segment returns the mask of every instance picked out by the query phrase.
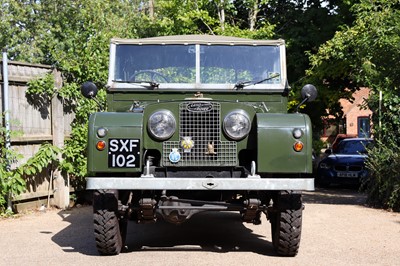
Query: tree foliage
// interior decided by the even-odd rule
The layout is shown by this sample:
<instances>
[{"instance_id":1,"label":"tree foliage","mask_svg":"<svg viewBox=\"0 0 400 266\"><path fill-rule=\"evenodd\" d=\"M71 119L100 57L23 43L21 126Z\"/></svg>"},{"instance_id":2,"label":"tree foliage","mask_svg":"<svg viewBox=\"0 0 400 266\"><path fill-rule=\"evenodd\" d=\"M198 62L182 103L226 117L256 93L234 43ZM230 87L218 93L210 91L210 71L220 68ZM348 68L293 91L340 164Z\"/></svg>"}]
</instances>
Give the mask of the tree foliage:
<instances>
[{"instance_id":1,"label":"tree foliage","mask_svg":"<svg viewBox=\"0 0 400 266\"><path fill-rule=\"evenodd\" d=\"M339 106L338 99L345 97L350 99L351 94L337 89L322 88L324 76L316 77L312 79L306 75L306 70L311 67L309 55L316 54L320 46L333 37L335 33L342 27L351 24L353 20L353 16L349 9L358 1L338 1L332 0L328 1L308 0L285 1L271 0L259 11L259 16L266 18L275 26L274 38L282 38L286 40L287 48L287 65L289 81L292 88L290 107L292 111L299 103L299 94L301 87L307 83L311 83L317 86L319 95L316 101L306 105L301 111L309 115L313 123L314 141L317 143L320 137L320 133L324 125L321 116L327 116L326 110L329 108L336 117L341 117L341 111Z\"/></svg>"},{"instance_id":2,"label":"tree foliage","mask_svg":"<svg viewBox=\"0 0 400 266\"><path fill-rule=\"evenodd\" d=\"M64 170L68 170L71 177L76 180L82 180L86 173L85 149L86 145L86 127L88 114L96 110L97 106L92 102L86 100L80 95L79 86L83 81L92 80L96 81L101 89L103 88L107 78L108 47L110 38L117 36L135 37L134 33L129 31L135 21L134 16L127 16L126 11L132 9L130 1L104 1L90 0L72 1L50 0L32 1L10 0L0 0L1 9L0 34L0 46L8 48L9 58L13 60L53 65L63 72L64 87L58 91L54 91L54 85L50 81L50 75L38 80L31 82L28 94L32 95L47 94L47 98L40 98L45 101L56 96L64 99L76 113L76 118L73 123L71 138L67 142L63 151L64 160L60 167ZM2 172L2 197L10 192L16 195L22 192L23 182L22 176L31 176L39 173L35 169L42 167L44 162L42 154L46 153L39 153L29 161L29 167L25 164L14 171L8 171ZM11 181L15 183L12 188L7 184ZM101 91L99 96L104 98L105 92ZM50 151L51 147L44 146L45 151ZM35 100L36 105L41 103ZM47 163L51 163L50 158Z\"/></svg>"},{"instance_id":3,"label":"tree foliage","mask_svg":"<svg viewBox=\"0 0 400 266\"><path fill-rule=\"evenodd\" d=\"M327 95L337 90L346 93L354 90L361 86L371 87L372 93L366 104L373 112L372 118L374 123L373 133L377 141L377 147L371 151L368 164L371 171L370 179L365 188L370 192L370 202L380 201L383 206L399 206L400 199L398 186L399 178L399 172L390 169L399 169L400 161L390 151L398 150L400 142L399 134L400 118L399 72L400 50L400 1L382 0L373 1L363 0L352 8L356 18L352 26L344 27L341 31L337 32L333 38L320 47L318 53L311 56L312 67L307 74L313 79L320 79ZM384 95L381 104L379 99L380 91ZM393 195L389 197L382 196L382 192L385 195Z\"/></svg>"},{"instance_id":4,"label":"tree foliage","mask_svg":"<svg viewBox=\"0 0 400 266\"><path fill-rule=\"evenodd\" d=\"M393 139L387 139L383 142L377 138L377 145L370 150L368 159L366 165L370 171L370 175L367 179L363 181L362 189L368 192L368 202L371 206L387 208L396 211L400 211L400 175L399 177L400 169L400 149L395 140Z\"/></svg>"},{"instance_id":5,"label":"tree foliage","mask_svg":"<svg viewBox=\"0 0 400 266\"><path fill-rule=\"evenodd\" d=\"M20 177L13 175L15 174L11 171L11 164L21 158L21 155L16 152L12 149L6 146L7 139L12 136L18 134L18 132L11 132L0 124L0 214L4 213L9 199L13 194L17 195L21 193L25 190L25 180ZM3 114L0 113L0 118L3 118Z\"/></svg>"}]
</instances>

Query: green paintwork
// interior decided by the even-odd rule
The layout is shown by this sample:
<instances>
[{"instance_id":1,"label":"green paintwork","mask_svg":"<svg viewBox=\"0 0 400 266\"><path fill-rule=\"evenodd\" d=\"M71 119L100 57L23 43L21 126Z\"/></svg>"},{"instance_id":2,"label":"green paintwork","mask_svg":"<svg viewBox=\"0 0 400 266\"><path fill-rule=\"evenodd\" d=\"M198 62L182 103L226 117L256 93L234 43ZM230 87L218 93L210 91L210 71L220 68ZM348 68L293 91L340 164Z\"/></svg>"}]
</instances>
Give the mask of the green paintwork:
<instances>
[{"instance_id":1,"label":"green paintwork","mask_svg":"<svg viewBox=\"0 0 400 266\"><path fill-rule=\"evenodd\" d=\"M257 162L257 171L261 173L312 173L312 140L311 123L309 117L304 114L267 114L257 114ZM303 131L303 136L299 139L304 145L304 149L300 152L296 152L292 147L297 140L293 137L293 131L296 127Z\"/></svg>"},{"instance_id":2,"label":"green paintwork","mask_svg":"<svg viewBox=\"0 0 400 266\"><path fill-rule=\"evenodd\" d=\"M91 115L89 121L88 144L88 172L127 172L127 168L108 168L108 155L107 151L108 147L102 151L98 151L96 148L96 141L103 140L107 143L110 138L125 138L129 139L131 138L143 140L143 115L135 113L126 113L107 112L103 113L95 113ZM108 130L107 136L103 138L99 138L96 133L98 128L103 127ZM140 156L140 162L136 168L129 168L129 172L141 172L142 156Z\"/></svg>"},{"instance_id":3,"label":"green paintwork","mask_svg":"<svg viewBox=\"0 0 400 266\"><path fill-rule=\"evenodd\" d=\"M135 101L143 105L147 105L148 103L163 102L185 101L185 99L193 98L197 91L184 91L180 92L175 90L173 91L151 91L147 90L145 91L129 91L109 91L107 97L108 111L125 112L129 110ZM249 91L243 90L241 91L212 91L202 92L204 98L212 99L213 101L226 102L231 102L258 103L260 106L263 101L268 107L270 112L279 113L287 113L287 98L279 94L274 94L263 91Z\"/></svg>"},{"instance_id":4,"label":"green paintwork","mask_svg":"<svg viewBox=\"0 0 400 266\"><path fill-rule=\"evenodd\" d=\"M271 113L271 111L283 111L286 103L286 98L279 95L238 94L226 96L221 93L204 95L204 98L220 98L217 102L221 103L221 121L230 112L237 109L245 110L249 115L253 125L249 136L237 142L238 153L242 150L252 150L257 156L257 173L311 173L312 169L311 152L311 123L307 115L301 114ZM103 139L107 142L109 138L132 138L141 140L141 150L155 150L162 151L163 142L152 138L147 131L147 119L153 112L163 109L171 111L175 117L179 129L179 104L194 95L187 93L160 93L152 91L144 94L134 92L126 93L112 93L107 100L114 100L108 104L117 110L120 105L127 111L135 101L143 108L143 113L119 112L96 113L91 116L89 121L88 170L92 172L142 172L143 167L129 168L108 168L107 150L99 151L94 147L99 138L95 135L99 126L108 128L108 135ZM300 128L304 133L300 140L304 143L305 149L301 152L294 151L293 146L296 140L292 134L294 128ZM179 141L179 135L177 131L169 140ZM228 140L221 129L221 140ZM143 165L143 159L140 155L140 165ZM265 102L260 102L260 98L264 98Z\"/></svg>"}]
</instances>

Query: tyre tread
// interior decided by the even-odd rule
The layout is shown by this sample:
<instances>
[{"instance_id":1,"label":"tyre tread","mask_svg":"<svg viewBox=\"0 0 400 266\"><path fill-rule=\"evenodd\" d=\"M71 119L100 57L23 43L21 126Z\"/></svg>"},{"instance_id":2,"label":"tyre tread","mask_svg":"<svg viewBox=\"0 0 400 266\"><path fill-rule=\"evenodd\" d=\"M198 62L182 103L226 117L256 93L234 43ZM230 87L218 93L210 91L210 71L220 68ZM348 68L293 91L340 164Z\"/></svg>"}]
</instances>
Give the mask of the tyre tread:
<instances>
[{"instance_id":1,"label":"tyre tread","mask_svg":"<svg viewBox=\"0 0 400 266\"><path fill-rule=\"evenodd\" d=\"M94 209L93 217L94 225L94 232L96 245L98 252L102 255L117 255L121 252L123 245L123 239L121 235L120 227L119 223L120 223L119 219L117 215L117 210L110 209L105 207L106 201L104 192L99 191L96 195L95 199L96 203Z\"/></svg>"},{"instance_id":2,"label":"tyre tread","mask_svg":"<svg viewBox=\"0 0 400 266\"><path fill-rule=\"evenodd\" d=\"M296 256L298 252L300 244L301 235L302 217L302 209L298 210L286 210L281 212L279 224L279 238L275 240L278 241L275 246L276 251L279 255L286 256Z\"/></svg>"}]
</instances>

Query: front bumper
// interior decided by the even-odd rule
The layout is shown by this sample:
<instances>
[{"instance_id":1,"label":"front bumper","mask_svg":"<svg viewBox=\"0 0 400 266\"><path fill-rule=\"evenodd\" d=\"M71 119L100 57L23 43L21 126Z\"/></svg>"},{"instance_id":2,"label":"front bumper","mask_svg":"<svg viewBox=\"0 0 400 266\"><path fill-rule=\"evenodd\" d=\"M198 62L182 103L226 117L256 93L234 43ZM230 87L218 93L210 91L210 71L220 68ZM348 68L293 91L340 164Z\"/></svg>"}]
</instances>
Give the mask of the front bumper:
<instances>
[{"instance_id":1,"label":"front bumper","mask_svg":"<svg viewBox=\"0 0 400 266\"><path fill-rule=\"evenodd\" d=\"M364 170L356 172L341 172L346 174L350 173L355 176L352 177L344 175L345 176L339 176L340 172L329 170L319 170L317 176L317 181L321 184L329 184L350 185L359 185L363 179L365 179L368 175L368 171Z\"/></svg>"},{"instance_id":2,"label":"front bumper","mask_svg":"<svg viewBox=\"0 0 400 266\"><path fill-rule=\"evenodd\" d=\"M318 176L317 181L322 184L330 184L349 185L356 185L360 184L361 181L361 177L351 177L353 178L343 177L334 176L324 175L320 175L322 176Z\"/></svg>"},{"instance_id":3,"label":"front bumper","mask_svg":"<svg viewBox=\"0 0 400 266\"><path fill-rule=\"evenodd\" d=\"M110 189L127 190L245 190L254 191L277 190L301 190L314 191L314 178L258 178L254 177L242 178L182 178L165 178L143 177L128 178L126 177L87 177L87 189L92 190Z\"/></svg>"}]
</instances>

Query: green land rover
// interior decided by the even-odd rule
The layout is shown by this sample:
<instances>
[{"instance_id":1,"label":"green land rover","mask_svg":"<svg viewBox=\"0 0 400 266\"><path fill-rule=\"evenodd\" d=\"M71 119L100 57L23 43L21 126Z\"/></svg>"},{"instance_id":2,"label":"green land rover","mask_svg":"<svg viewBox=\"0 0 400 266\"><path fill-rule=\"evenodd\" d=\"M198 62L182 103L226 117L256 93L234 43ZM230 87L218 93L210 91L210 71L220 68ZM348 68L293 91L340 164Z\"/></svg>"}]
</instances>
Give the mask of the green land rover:
<instances>
[{"instance_id":1,"label":"green land rover","mask_svg":"<svg viewBox=\"0 0 400 266\"><path fill-rule=\"evenodd\" d=\"M101 255L118 255L125 245L128 220L132 220L140 224L153 223L160 219L176 224L182 223L198 212L209 211L236 211L242 222L261 224L261 213L265 214L271 225L273 247L280 256L295 256L299 250L303 206L301 196L302 190L313 190L311 124L308 115L297 113L286 113L289 90L286 69L285 44L283 40L254 40L231 37L199 35L188 35L135 39L111 39L109 74L107 86L107 111L91 114L89 121L87 190L94 190L94 227L97 249ZM96 84L86 81L80 89L86 98L94 98L97 93ZM317 92L313 85L305 85L302 90L303 103L315 99Z\"/></svg>"}]
</instances>

